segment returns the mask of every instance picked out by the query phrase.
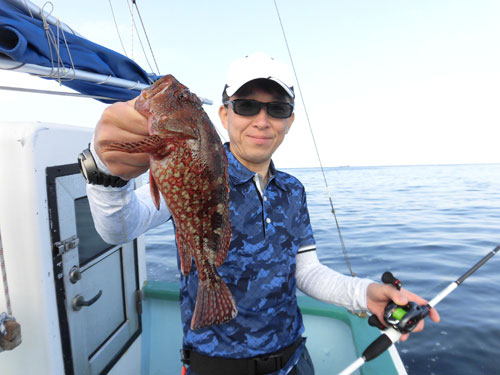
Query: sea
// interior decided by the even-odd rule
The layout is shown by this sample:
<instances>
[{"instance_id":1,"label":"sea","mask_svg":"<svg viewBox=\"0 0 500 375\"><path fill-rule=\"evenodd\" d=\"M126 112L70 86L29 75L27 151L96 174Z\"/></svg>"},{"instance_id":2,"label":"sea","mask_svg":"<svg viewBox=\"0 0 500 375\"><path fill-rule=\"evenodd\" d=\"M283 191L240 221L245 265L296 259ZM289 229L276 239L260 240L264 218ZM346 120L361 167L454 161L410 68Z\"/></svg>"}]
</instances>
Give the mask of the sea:
<instances>
[{"instance_id":1,"label":"sea","mask_svg":"<svg viewBox=\"0 0 500 375\"><path fill-rule=\"evenodd\" d=\"M325 168L324 173L318 168L283 169L299 179L306 188L308 205L319 257L322 263L341 273L349 274L340 243L340 239L328 197L331 196L344 243L354 272L359 276L379 281L383 272L390 271L403 282L403 287L429 300L449 284L457 279L485 255L500 244L500 164L479 164L475 165L451 165L348 167ZM425 331L411 334L409 340L396 344L409 375L473 375L500 374L500 255L494 257L436 306L442 320L437 324L426 318ZM172 225L167 223L148 232L146 236L146 254L149 279L171 281L179 279Z\"/></svg>"}]
</instances>

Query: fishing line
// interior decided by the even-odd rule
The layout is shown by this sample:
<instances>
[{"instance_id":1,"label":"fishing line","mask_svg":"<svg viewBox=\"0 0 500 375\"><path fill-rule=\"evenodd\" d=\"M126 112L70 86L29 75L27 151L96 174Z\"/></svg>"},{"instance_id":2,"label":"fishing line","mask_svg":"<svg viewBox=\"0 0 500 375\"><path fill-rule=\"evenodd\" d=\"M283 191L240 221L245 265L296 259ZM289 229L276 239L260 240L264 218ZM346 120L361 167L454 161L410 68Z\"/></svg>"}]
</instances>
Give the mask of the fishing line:
<instances>
[{"instance_id":1,"label":"fishing line","mask_svg":"<svg viewBox=\"0 0 500 375\"><path fill-rule=\"evenodd\" d=\"M314 134L307 110L297 74L293 60L280 14L276 0L274 0L274 3L277 14L284 39L288 53L291 63L300 96L306 119L312 139L317 157L323 177L329 200L332 213L334 217L339 238L343 254L348 268L352 277L356 276L352 269L350 261L340 228L340 226L337 218L329 188L325 172L319 152Z\"/></svg>"}]
</instances>

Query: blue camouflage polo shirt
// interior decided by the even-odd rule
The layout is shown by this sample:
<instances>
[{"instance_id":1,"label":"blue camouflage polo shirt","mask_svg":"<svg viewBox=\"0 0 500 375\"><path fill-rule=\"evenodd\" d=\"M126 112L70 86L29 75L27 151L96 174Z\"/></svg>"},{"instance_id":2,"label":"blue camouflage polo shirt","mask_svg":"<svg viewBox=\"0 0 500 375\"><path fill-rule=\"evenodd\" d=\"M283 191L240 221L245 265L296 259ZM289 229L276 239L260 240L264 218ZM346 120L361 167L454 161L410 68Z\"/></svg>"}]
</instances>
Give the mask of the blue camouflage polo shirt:
<instances>
[{"instance_id":1,"label":"blue camouflage polo shirt","mask_svg":"<svg viewBox=\"0 0 500 375\"><path fill-rule=\"evenodd\" d=\"M296 296L296 255L299 248L315 244L308 212L304 187L296 178L286 173L276 170L271 162L272 175L261 195L254 181L255 174L240 163L229 150L229 144L224 144L229 163L230 203L230 219L232 227L232 238L225 262L217 270L226 283L234 297L238 308L237 318L223 324L192 331L190 325L196 300L198 281L198 275L194 261L192 271L185 277L181 275L181 309L184 334L184 346L202 354L230 358L245 358L275 352L294 343L304 331L302 316L298 307Z\"/></svg>"}]
</instances>

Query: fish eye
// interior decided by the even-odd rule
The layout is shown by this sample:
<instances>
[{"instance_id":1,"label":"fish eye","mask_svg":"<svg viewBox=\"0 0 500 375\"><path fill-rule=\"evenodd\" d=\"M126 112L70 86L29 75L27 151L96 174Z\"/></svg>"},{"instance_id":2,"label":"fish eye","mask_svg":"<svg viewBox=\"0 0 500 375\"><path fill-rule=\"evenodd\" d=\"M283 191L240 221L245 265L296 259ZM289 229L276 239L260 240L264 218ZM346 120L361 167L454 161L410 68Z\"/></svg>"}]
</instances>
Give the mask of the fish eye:
<instances>
[{"instance_id":1,"label":"fish eye","mask_svg":"<svg viewBox=\"0 0 500 375\"><path fill-rule=\"evenodd\" d=\"M178 99L184 101L189 100L189 92L188 90L185 90L181 91L178 95Z\"/></svg>"},{"instance_id":2,"label":"fish eye","mask_svg":"<svg viewBox=\"0 0 500 375\"><path fill-rule=\"evenodd\" d=\"M178 93L177 95L177 99L181 101L186 102L192 101L192 98L191 91L185 89Z\"/></svg>"}]
</instances>

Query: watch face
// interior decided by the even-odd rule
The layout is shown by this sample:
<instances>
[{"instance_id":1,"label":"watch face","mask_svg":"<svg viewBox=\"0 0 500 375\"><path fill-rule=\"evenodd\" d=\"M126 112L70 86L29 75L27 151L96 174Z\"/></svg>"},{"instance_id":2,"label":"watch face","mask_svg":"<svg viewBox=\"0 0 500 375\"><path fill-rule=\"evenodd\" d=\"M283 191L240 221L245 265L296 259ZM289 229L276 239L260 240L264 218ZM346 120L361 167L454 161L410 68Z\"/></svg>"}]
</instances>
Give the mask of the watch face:
<instances>
[{"instance_id":1,"label":"watch face","mask_svg":"<svg viewBox=\"0 0 500 375\"><path fill-rule=\"evenodd\" d=\"M84 164L85 156L83 153L80 153L78 158L78 162L79 168L83 176L88 183L89 181L87 171Z\"/></svg>"},{"instance_id":2,"label":"watch face","mask_svg":"<svg viewBox=\"0 0 500 375\"><path fill-rule=\"evenodd\" d=\"M129 182L116 176L109 175L98 170L93 157L89 149L87 149L78 155L78 164L81 172L87 183L92 184L115 187L125 186Z\"/></svg>"}]
</instances>

